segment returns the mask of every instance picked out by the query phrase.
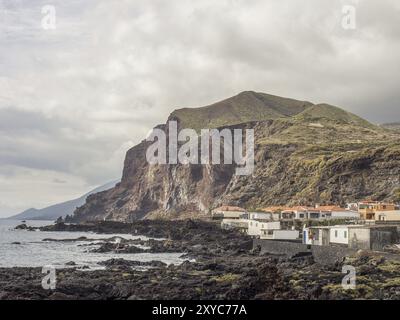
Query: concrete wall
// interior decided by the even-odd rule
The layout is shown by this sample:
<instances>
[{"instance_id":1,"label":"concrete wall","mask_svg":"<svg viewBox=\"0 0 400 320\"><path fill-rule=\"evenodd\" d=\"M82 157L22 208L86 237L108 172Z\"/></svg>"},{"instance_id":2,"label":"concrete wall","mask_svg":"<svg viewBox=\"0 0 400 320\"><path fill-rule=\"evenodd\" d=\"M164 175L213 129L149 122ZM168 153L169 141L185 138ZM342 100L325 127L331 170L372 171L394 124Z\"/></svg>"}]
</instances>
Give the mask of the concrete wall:
<instances>
[{"instance_id":1,"label":"concrete wall","mask_svg":"<svg viewBox=\"0 0 400 320\"><path fill-rule=\"evenodd\" d=\"M400 210L397 210L393 211L376 211L375 215L375 219L377 220L384 221L400 221Z\"/></svg>"},{"instance_id":2,"label":"concrete wall","mask_svg":"<svg viewBox=\"0 0 400 320\"><path fill-rule=\"evenodd\" d=\"M228 219L231 218L235 218L239 219L245 212L232 211L222 211L223 217Z\"/></svg>"},{"instance_id":3,"label":"concrete wall","mask_svg":"<svg viewBox=\"0 0 400 320\"><path fill-rule=\"evenodd\" d=\"M387 245L397 243L399 239L398 235L397 228L392 226L386 226L388 227L372 228L349 228L349 248L359 249L363 249L381 251Z\"/></svg>"},{"instance_id":4,"label":"concrete wall","mask_svg":"<svg viewBox=\"0 0 400 320\"><path fill-rule=\"evenodd\" d=\"M370 238L370 245L372 250L378 250L376 251L382 250L386 245L390 245L398 242L398 239L397 228L389 227L386 229L371 229Z\"/></svg>"},{"instance_id":5,"label":"concrete wall","mask_svg":"<svg viewBox=\"0 0 400 320\"><path fill-rule=\"evenodd\" d=\"M340 244L344 244L347 245L349 241L348 228L346 227L333 227L331 228L330 229L330 243Z\"/></svg>"},{"instance_id":6,"label":"concrete wall","mask_svg":"<svg viewBox=\"0 0 400 320\"><path fill-rule=\"evenodd\" d=\"M249 219L252 220L263 219L267 220L268 219L272 219L273 217L272 213L260 212L249 212Z\"/></svg>"},{"instance_id":7,"label":"concrete wall","mask_svg":"<svg viewBox=\"0 0 400 320\"><path fill-rule=\"evenodd\" d=\"M360 218L360 214L356 211L332 211L331 217L335 219L335 218L352 219L358 219Z\"/></svg>"},{"instance_id":8,"label":"concrete wall","mask_svg":"<svg viewBox=\"0 0 400 320\"><path fill-rule=\"evenodd\" d=\"M269 240L253 239L253 248L261 247L261 252L264 253L266 252L276 254L281 254L291 256L298 254L300 252L305 252L309 251L307 246L308 245L296 242L292 243L291 242L279 241Z\"/></svg>"},{"instance_id":9,"label":"concrete wall","mask_svg":"<svg viewBox=\"0 0 400 320\"><path fill-rule=\"evenodd\" d=\"M280 254L290 257L294 256L299 253L308 252L312 254L314 258L315 262L324 265L329 264L333 264L337 261L341 261L345 257L351 255L357 251L345 247L337 246L318 246L302 244L302 243L269 240L253 239L253 248L261 247L261 253L265 253Z\"/></svg>"},{"instance_id":10,"label":"concrete wall","mask_svg":"<svg viewBox=\"0 0 400 320\"><path fill-rule=\"evenodd\" d=\"M349 248L370 250L370 231L368 228L362 229L364 228L349 228Z\"/></svg>"},{"instance_id":11,"label":"concrete wall","mask_svg":"<svg viewBox=\"0 0 400 320\"><path fill-rule=\"evenodd\" d=\"M274 230L273 233L273 239L281 239L294 240L299 239L300 232L296 230Z\"/></svg>"},{"instance_id":12,"label":"concrete wall","mask_svg":"<svg viewBox=\"0 0 400 320\"><path fill-rule=\"evenodd\" d=\"M357 252L357 250L346 248L348 247L334 246L312 246L311 250L314 258L316 262L323 265L328 264L333 264L338 261L341 262L347 256L349 256Z\"/></svg>"}]
</instances>

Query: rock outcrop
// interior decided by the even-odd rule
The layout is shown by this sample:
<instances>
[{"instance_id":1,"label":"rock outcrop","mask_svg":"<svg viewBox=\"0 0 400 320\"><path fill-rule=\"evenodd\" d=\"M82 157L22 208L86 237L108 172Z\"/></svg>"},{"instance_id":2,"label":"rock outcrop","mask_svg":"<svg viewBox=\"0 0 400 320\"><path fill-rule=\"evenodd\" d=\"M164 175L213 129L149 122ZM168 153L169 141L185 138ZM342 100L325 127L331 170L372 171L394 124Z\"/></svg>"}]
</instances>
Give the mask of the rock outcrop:
<instances>
[{"instance_id":1,"label":"rock outcrop","mask_svg":"<svg viewBox=\"0 0 400 320\"><path fill-rule=\"evenodd\" d=\"M213 207L222 204L229 204L255 208L271 205L329 203L342 204L367 198L378 200L400 200L400 134L372 124L353 114L327 104L315 105L309 102L299 101L252 92L244 92L239 95L207 107L192 109L180 109L173 112L167 121L177 120L179 128L192 128L198 131L202 128L255 129L255 171L249 176L235 176L236 165L150 165L146 160L146 151L152 142L143 141L128 151L125 160L122 180L112 189L89 196L85 204L75 211L74 219L79 222L93 220L112 220L127 221L146 218L177 218L206 216ZM167 131L167 124L157 126Z\"/></svg>"}]
</instances>

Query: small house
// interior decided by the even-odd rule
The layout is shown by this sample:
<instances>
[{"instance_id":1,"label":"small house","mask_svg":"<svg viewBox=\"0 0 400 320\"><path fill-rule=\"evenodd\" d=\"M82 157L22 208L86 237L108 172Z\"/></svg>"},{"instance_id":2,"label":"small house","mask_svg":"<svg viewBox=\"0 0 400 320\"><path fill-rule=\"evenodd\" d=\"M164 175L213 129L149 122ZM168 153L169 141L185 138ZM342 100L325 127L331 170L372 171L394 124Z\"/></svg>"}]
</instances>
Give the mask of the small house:
<instances>
[{"instance_id":1,"label":"small house","mask_svg":"<svg viewBox=\"0 0 400 320\"><path fill-rule=\"evenodd\" d=\"M376 225L339 225L335 226L322 226L303 228L303 244L326 246L329 245L339 245L348 247L352 249L381 250L387 245L398 243L399 238L396 226Z\"/></svg>"},{"instance_id":2,"label":"small house","mask_svg":"<svg viewBox=\"0 0 400 320\"><path fill-rule=\"evenodd\" d=\"M237 229L238 230L243 233L247 233L248 231L249 220L247 219L223 219L221 223L221 228L227 230Z\"/></svg>"},{"instance_id":3,"label":"small house","mask_svg":"<svg viewBox=\"0 0 400 320\"><path fill-rule=\"evenodd\" d=\"M391 211L376 211L375 213L375 217L376 221L399 221L400 223L400 210L395 210Z\"/></svg>"},{"instance_id":4,"label":"small house","mask_svg":"<svg viewBox=\"0 0 400 320\"><path fill-rule=\"evenodd\" d=\"M272 230L262 229L261 232L260 239L269 240L286 240L291 241L300 240L299 235L300 235L299 231L295 230Z\"/></svg>"},{"instance_id":5,"label":"small house","mask_svg":"<svg viewBox=\"0 0 400 320\"><path fill-rule=\"evenodd\" d=\"M321 211L321 218L342 219L359 219L360 215L358 211L350 210L336 206L332 205L333 206L316 206L317 209Z\"/></svg>"},{"instance_id":6,"label":"small house","mask_svg":"<svg viewBox=\"0 0 400 320\"><path fill-rule=\"evenodd\" d=\"M281 229L281 226L279 221L273 222L266 222L255 220L249 220L248 223L248 235L258 237L260 237L262 233L262 230L266 231L271 230L277 230Z\"/></svg>"},{"instance_id":7,"label":"small house","mask_svg":"<svg viewBox=\"0 0 400 320\"><path fill-rule=\"evenodd\" d=\"M305 244L312 245L329 245L330 243L330 227L326 226L315 226L317 227L312 227L304 228L303 231L303 236L302 236L304 245Z\"/></svg>"},{"instance_id":8,"label":"small house","mask_svg":"<svg viewBox=\"0 0 400 320\"><path fill-rule=\"evenodd\" d=\"M349 226L334 226L329 229L330 233L329 237L331 245L332 244L343 245L348 246L349 242Z\"/></svg>"},{"instance_id":9,"label":"small house","mask_svg":"<svg viewBox=\"0 0 400 320\"><path fill-rule=\"evenodd\" d=\"M271 212L249 212L248 215L249 215L249 219L252 220L265 221L269 221L274 220L273 213Z\"/></svg>"},{"instance_id":10,"label":"small house","mask_svg":"<svg viewBox=\"0 0 400 320\"><path fill-rule=\"evenodd\" d=\"M239 207L233 206L222 206L212 210L212 218L215 219L236 219L247 218L247 213L245 209Z\"/></svg>"},{"instance_id":11,"label":"small house","mask_svg":"<svg viewBox=\"0 0 400 320\"><path fill-rule=\"evenodd\" d=\"M396 226L378 225L369 225L367 226L355 226L349 227L349 247L355 249L359 249L376 250L378 251L383 250L386 245L395 244L399 242L399 238Z\"/></svg>"},{"instance_id":12,"label":"small house","mask_svg":"<svg viewBox=\"0 0 400 320\"><path fill-rule=\"evenodd\" d=\"M395 211L397 206L393 203L389 203L372 201L363 201L365 202L360 202L358 206L361 219L366 220L378 220L377 216L376 215L377 212L388 211Z\"/></svg>"}]
</instances>

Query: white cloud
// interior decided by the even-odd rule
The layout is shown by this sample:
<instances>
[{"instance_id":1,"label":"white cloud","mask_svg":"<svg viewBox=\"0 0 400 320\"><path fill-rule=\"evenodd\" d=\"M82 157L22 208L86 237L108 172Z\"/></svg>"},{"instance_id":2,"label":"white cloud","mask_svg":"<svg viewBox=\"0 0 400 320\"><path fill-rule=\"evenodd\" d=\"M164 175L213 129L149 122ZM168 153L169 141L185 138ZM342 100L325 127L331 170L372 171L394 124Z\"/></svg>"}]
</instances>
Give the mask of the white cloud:
<instances>
[{"instance_id":1,"label":"white cloud","mask_svg":"<svg viewBox=\"0 0 400 320\"><path fill-rule=\"evenodd\" d=\"M23 187L30 184L22 179L23 170L32 170L52 185L56 179L68 181L63 185L80 191L120 176L124 152L132 145L139 142L154 125L162 123L174 108L205 105L249 89L317 102L327 102L339 105L377 122L399 120L398 93L400 55L400 28L398 22L400 3L395 0L367 0L249 1L237 0L205 1L51 0L57 12L57 30L41 29L41 7L50 2L42 0L3 0L0 4L0 114L0 167L12 166L21 167L11 192L2 187L1 199L4 207L17 203L21 206L33 206L68 198L72 193L58 187L49 195L44 184L39 184L34 193ZM357 30L346 31L341 26L342 4L354 4L357 9ZM76 178L73 183L62 175Z\"/></svg>"}]
</instances>

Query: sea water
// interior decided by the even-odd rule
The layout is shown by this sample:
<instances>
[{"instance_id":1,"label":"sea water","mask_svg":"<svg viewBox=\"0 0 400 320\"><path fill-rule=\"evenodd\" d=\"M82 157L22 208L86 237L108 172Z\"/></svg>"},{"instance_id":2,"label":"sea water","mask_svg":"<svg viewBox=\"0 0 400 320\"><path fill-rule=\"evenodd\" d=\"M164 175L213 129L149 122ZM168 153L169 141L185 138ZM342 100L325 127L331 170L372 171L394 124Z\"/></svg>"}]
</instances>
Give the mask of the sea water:
<instances>
[{"instance_id":1,"label":"sea water","mask_svg":"<svg viewBox=\"0 0 400 320\"><path fill-rule=\"evenodd\" d=\"M147 240L148 238L144 236L136 236L125 234L97 234L90 232L50 232L19 230L14 230L15 226L21 224L21 220L14 220L0 219L0 267L41 267L49 265L59 268L65 267L68 262L74 261L78 267L89 267L89 270L100 269L105 269L97 263L114 258L122 258L126 260L146 261L157 260L161 261L167 264L179 264L184 261L180 257L183 253L138 253L134 254L112 253L92 253L87 251L101 245L101 239L116 237L127 239L138 239ZM48 238L55 239L75 239L80 237L85 237L89 239L97 239L97 241L44 241L42 240ZM51 224L54 222L48 221L31 221L27 220L26 225L37 227ZM89 246L85 246L85 244L93 244Z\"/></svg>"}]
</instances>

